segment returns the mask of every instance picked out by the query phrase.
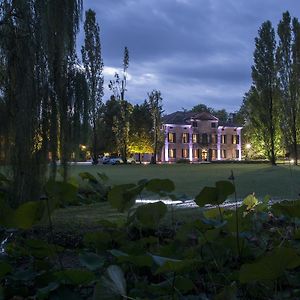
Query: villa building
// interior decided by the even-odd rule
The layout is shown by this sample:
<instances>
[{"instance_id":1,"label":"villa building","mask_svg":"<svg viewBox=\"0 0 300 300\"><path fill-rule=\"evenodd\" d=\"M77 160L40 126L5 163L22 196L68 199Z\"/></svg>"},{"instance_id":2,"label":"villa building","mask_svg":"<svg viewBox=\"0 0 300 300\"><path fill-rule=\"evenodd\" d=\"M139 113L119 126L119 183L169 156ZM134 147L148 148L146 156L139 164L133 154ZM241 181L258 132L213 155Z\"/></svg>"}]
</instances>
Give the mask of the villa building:
<instances>
[{"instance_id":1,"label":"villa building","mask_svg":"<svg viewBox=\"0 0 300 300\"><path fill-rule=\"evenodd\" d=\"M241 160L242 155L241 138L241 133L242 127L230 122L225 124L218 121L219 119L207 112L196 113L192 112L177 112L167 115L163 119L163 128L165 135L164 145L161 154L161 161L166 162L175 162L181 159L186 159L192 162L210 161L231 160Z\"/></svg>"}]
</instances>

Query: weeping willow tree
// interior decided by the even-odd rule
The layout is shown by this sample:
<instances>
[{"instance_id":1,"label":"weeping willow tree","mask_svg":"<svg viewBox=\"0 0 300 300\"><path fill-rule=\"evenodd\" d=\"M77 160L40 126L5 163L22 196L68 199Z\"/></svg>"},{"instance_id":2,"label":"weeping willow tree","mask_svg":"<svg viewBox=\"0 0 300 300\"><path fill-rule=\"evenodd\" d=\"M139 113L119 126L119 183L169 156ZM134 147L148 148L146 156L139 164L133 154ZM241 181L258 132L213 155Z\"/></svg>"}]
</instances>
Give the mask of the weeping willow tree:
<instances>
[{"instance_id":1,"label":"weeping willow tree","mask_svg":"<svg viewBox=\"0 0 300 300\"><path fill-rule=\"evenodd\" d=\"M64 178L67 176L67 162L69 153L70 121L72 99L68 90L70 83L68 75L72 66L75 50L75 39L78 29L82 5L82 0L3 0L0 4L0 51L6 76L3 98L5 102L4 108L8 119L5 124L6 140L10 155L9 159L13 172L13 201L15 205L25 201L39 198L46 170L46 163L48 148L52 154L52 178L56 173L56 162L59 149L64 168Z\"/></svg>"},{"instance_id":2,"label":"weeping willow tree","mask_svg":"<svg viewBox=\"0 0 300 300\"><path fill-rule=\"evenodd\" d=\"M70 134L71 130L70 125L72 102L68 93L68 69L75 54L75 49L76 35L79 29L79 25L82 9L82 0L51 0L47 1L41 0L36 0L37 8L42 21L41 28L43 28L43 40L45 52L48 60L49 72L49 77L52 89L50 104L51 108L50 121L50 148L52 165L51 172L51 177L54 179L56 175L58 154L58 149L64 170L63 175L65 181L67 178L67 165L70 155Z\"/></svg>"}]
</instances>

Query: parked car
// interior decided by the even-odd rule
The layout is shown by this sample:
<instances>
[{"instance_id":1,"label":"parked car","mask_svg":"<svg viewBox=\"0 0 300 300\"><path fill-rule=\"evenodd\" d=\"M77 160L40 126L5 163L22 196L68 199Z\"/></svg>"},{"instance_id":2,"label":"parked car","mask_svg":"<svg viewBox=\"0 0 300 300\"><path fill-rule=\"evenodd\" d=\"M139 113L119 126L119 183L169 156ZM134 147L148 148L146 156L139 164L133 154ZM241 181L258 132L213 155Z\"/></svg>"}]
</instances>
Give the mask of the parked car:
<instances>
[{"instance_id":1,"label":"parked car","mask_svg":"<svg viewBox=\"0 0 300 300\"><path fill-rule=\"evenodd\" d=\"M110 164L111 157L109 156L103 156L101 160L102 163L105 164Z\"/></svg>"},{"instance_id":2,"label":"parked car","mask_svg":"<svg viewBox=\"0 0 300 300\"><path fill-rule=\"evenodd\" d=\"M115 158L110 158L109 163L109 164L113 165L120 164L124 163L122 159L119 157L113 157Z\"/></svg>"},{"instance_id":3,"label":"parked car","mask_svg":"<svg viewBox=\"0 0 300 300\"><path fill-rule=\"evenodd\" d=\"M120 157L113 157L115 158L110 158L109 162L108 163L112 165L123 164L124 162L122 158ZM136 163L135 159L131 157L132 158L127 158L127 163L130 164L134 164Z\"/></svg>"}]
</instances>

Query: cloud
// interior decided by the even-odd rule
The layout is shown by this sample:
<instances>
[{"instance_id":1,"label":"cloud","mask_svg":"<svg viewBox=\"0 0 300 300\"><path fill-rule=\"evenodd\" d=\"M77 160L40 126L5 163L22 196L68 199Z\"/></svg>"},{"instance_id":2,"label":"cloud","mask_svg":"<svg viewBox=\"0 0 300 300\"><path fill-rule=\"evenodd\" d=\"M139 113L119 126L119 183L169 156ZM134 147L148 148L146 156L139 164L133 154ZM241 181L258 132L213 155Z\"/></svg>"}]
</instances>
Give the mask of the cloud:
<instances>
[{"instance_id":1,"label":"cloud","mask_svg":"<svg viewBox=\"0 0 300 300\"><path fill-rule=\"evenodd\" d=\"M300 2L293 0L254 0L250 1L224 0L153 0L149 1L141 0L104 0L100 1L86 0L84 3L85 7L95 9L100 27L106 85L112 78L116 70L121 74L124 46L129 48L130 59L127 98L134 103L139 103L144 100L152 89L160 89L164 98L164 107L167 113L184 107L188 109L201 102L216 108L225 108L230 111L238 109L242 102L244 93L248 90L251 84L251 67L254 48L254 39L262 22L268 19L276 26L284 11L289 10L293 16L300 11ZM105 99L109 98L110 92L106 89ZM83 33L79 37L78 44L82 43Z\"/></svg>"}]
</instances>

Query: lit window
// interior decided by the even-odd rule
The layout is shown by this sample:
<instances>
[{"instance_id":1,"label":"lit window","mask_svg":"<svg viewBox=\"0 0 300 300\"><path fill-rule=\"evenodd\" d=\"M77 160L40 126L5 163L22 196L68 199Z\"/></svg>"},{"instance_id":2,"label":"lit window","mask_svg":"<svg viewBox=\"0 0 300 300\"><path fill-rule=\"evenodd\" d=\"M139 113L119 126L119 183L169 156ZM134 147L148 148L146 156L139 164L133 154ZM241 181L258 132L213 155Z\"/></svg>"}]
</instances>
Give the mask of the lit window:
<instances>
[{"instance_id":1,"label":"lit window","mask_svg":"<svg viewBox=\"0 0 300 300\"><path fill-rule=\"evenodd\" d=\"M189 157L189 153L188 149L182 149L182 158L188 158Z\"/></svg>"},{"instance_id":2,"label":"lit window","mask_svg":"<svg viewBox=\"0 0 300 300\"><path fill-rule=\"evenodd\" d=\"M198 143L199 141L199 134L193 134L192 137L192 142L194 143Z\"/></svg>"},{"instance_id":3,"label":"lit window","mask_svg":"<svg viewBox=\"0 0 300 300\"><path fill-rule=\"evenodd\" d=\"M227 136L225 135L221 135L221 142L222 144L226 144L227 142Z\"/></svg>"},{"instance_id":4,"label":"lit window","mask_svg":"<svg viewBox=\"0 0 300 300\"><path fill-rule=\"evenodd\" d=\"M189 141L189 134L187 133L183 133L182 136L182 143L188 143Z\"/></svg>"},{"instance_id":5,"label":"lit window","mask_svg":"<svg viewBox=\"0 0 300 300\"><path fill-rule=\"evenodd\" d=\"M168 133L168 142L171 143L175 143L176 141L176 134L174 133Z\"/></svg>"},{"instance_id":6,"label":"lit window","mask_svg":"<svg viewBox=\"0 0 300 300\"><path fill-rule=\"evenodd\" d=\"M239 144L239 135L232 135L232 144Z\"/></svg>"},{"instance_id":7,"label":"lit window","mask_svg":"<svg viewBox=\"0 0 300 300\"><path fill-rule=\"evenodd\" d=\"M226 151L224 148L221 152L221 156L222 158L226 158Z\"/></svg>"},{"instance_id":8,"label":"lit window","mask_svg":"<svg viewBox=\"0 0 300 300\"><path fill-rule=\"evenodd\" d=\"M211 159L214 160L217 158L217 150L216 149L212 149L211 154L212 155Z\"/></svg>"},{"instance_id":9,"label":"lit window","mask_svg":"<svg viewBox=\"0 0 300 300\"><path fill-rule=\"evenodd\" d=\"M199 158L199 149L193 149L193 158Z\"/></svg>"},{"instance_id":10,"label":"lit window","mask_svg":"<svg viewBox=\"0 0 300 300\"><path fill-rule=\"evenodd\" d=\"M176 149L169 149L169 158L176 158Z\"/></svg>"}]
</instances>

